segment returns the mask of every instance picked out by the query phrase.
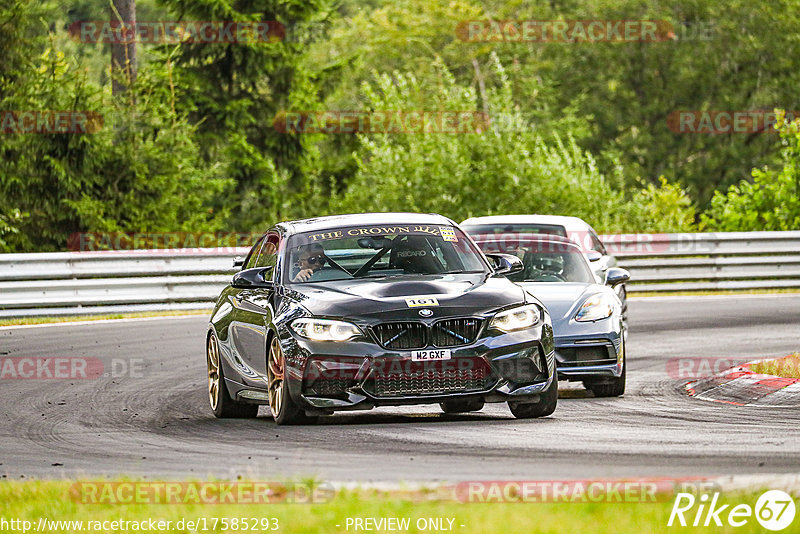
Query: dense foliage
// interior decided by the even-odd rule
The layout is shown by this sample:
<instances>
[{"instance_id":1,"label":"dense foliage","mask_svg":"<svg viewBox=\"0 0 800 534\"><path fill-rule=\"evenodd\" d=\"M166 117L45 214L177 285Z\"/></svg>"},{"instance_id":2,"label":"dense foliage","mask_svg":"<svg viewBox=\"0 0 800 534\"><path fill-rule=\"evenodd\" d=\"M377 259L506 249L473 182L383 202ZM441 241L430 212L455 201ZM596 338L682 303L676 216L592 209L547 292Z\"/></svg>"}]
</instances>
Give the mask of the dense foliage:
<instances>
[{"instance_id":1,"label":"dense foliage","mask_svg":"<svg viewBox=\"0 0 800 534\"><path fill-rule=\"evenodd\" d=\"M603 232L800 229L800 128L789 120L779 126L780 135L767 132L716 134L676 132L667 121L678 110L796 110L798 73L792 64L800 49L794 28L800 19L800 6L788 0L766 0L757 6L742 0L675 0L657 5L636 0L532 3L506 1L346 0L137 0L138 20L279 21L287 31L280 41L139 44L139 77L124 97L111 97L109 44L76 42L67 30L76 21L109 19L109 0L74 0L66 11L56 0L2 0L0 7L0 111L90 111L103 117L102 127L90 133L0 133L0 251L63 250L72 232L257 231L278 220L341 212L405 210L440 212L457 220L489 213L544 213L580 215ZM491 126L472 133L285 133L272 124L285 110L438 111L477 112L492 118ZM668 38L655 42L544 43L464 40L464 22L490 20L662 20L670 24Z\"/></svg>"},{"instance_id":2,"label":"dense foliage","mask_svg":"<svg viewBox=\"0 0 800 534\"><path fill-rule=\"evenodd\" d=\"M80 70L61 53L48 47L28 70L25 82L16 84L16 90L3 100L2 109L83 112L91 109L103 119L85 133L4 134L2 138L0 166L0 204L3 216L0 221L0 247L6 250L56 250L64 247L73 232L162 232L178 230L214 230L223 222L209 208L214 199L230 185L230 180L215 174L215 166L201 166L195 141L196 129L184 117L173 114L171 103L174 96L164 82L166 75L159 67L143 73L131 90L134 99L114 102L108 93L88 80L86 72Z\"/></svg>"},{"instance_id":3,"label":"dense foliage","mask_svg":"<svg viewBox=\"0 0 800 534\"><path fill-rule=\"evenodd\" d=\"M726 193L716 191L711 207L706 214L702 214L702 225L712 230L725 231L733 231L754 229L779 231L786 230L797 230L800 226L800 120L786 121L784 113L779 112L779 122L776 127L783 142L782 156L783 166L779 169L772 169L768 167L753 170L754 182L743 180L740 184L731 186Z\"/></svg>"},{"instance_id":4,"label":"dense foliage","mask_svg":"<svg viewBox=\"0 0 800 534\"><path fill-rule=\"evenodd\" d=\"M604 176L591 154L580 148L570 133L548 135L547 140L517 111L513 111L499 124L482 133L425 135L409 134L360 135L356 158L358 170L340 197L334 199L333 206L336 211L345 212L364 210L382 211L403 210L441 213L458 220L475 215L511 213L547 213L579 216L609 231L622 231L630 226L650 230L662 220L671 228L684 228L692 222L693 211L687 198L681 197L680 202L666 197L682 192L664 181L659 189L652 186L628 196L622 189L620 172ZM458 84L451 73L440 62L433 66L440 80L434 94L412 74L379 75L375 84L363 87L367 107L374 110L420 109L427 104L433 108L455 111L474 108L476 96L472 88ZM492 71L501 82L499 88L488 90L485 96L489 109L513 110L511 84L498 59L493 56ZM675 213L662 213L665 208Z\"/></svg>"}]
</instances>

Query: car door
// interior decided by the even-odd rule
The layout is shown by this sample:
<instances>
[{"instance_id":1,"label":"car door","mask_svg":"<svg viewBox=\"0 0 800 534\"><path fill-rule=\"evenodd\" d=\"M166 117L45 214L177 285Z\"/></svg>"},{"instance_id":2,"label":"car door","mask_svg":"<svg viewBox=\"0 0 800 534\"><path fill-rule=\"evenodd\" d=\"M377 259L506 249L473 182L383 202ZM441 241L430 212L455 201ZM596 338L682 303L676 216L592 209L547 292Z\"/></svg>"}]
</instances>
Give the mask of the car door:
<instances>
[{"instance_id":1,"label":"car door","mask_svg":"<svg viewBox=\"0 0 800 534\"><path fill-rule=\"evenodd\" d=\"M252 384L263 387L266 374L266 357L267 351L266 340L268 329L274 314L274 306L275 288L247 288L237 290L229 296L233 309L233 320L230 327L232 340L238 359L239 370L242 375L252 380ZM273 268L267 279L276 281L275 274L280 238L277 233L268 233L263 237L259 248L254 250L244 264L244 268Z\"/></svg>"}]
</instances>

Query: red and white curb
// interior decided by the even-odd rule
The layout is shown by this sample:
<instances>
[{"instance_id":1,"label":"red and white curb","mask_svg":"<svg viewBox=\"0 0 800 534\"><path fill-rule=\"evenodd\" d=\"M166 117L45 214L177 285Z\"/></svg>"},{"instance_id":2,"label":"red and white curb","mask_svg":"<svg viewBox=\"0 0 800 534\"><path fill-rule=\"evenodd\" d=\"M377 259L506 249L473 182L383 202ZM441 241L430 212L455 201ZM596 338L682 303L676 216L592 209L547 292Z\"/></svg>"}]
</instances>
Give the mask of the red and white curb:
<instances>
[{"instance_id":1,"label":"red and white curb","mask_svg":"<svg viewBox=\"0 0 800 534\"><path fill-rule=\"evenodd\" d=\"M781 377L755 373L749 367L758 362L754 361L727 370L715 376L692 381L686 384L685 388L689 395L699 399L742 406L800 406L800 379Z\"/></svg>"}]
</instances>

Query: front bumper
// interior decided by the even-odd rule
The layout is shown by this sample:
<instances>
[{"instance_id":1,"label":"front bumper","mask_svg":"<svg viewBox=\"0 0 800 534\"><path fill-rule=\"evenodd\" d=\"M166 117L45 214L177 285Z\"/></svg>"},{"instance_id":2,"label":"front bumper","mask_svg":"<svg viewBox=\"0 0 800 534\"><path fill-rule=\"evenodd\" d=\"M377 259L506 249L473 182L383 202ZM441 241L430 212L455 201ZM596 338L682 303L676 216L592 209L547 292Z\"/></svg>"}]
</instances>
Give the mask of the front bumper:
<instances>
[{"instance_id":1,"label":"front bumper","mask_svg":"<svg viewBox=\"0 0 800 534\"><path fill-rule=\"evenodd\" d=\"M487 402L501 402L511 400L534 402L555 378L556 363L552 340L552 328L548 323L524 331L509 333L484 333L472 344L449 348L451 359L437 362L413 362L411 350L384 349L371 339L340 343L311 341L287 332L281 339L287 364L288 392L299 406L309 411L359 410L380 406L426 404L456 399L481 399Z\"/></svg>"},{"instance_id":2,"label":"front bumper","mask_svg":"<svg viewBox=\"0 0 800 534\"><path fill-rule=\"evenodd\" d=\"M556 337L555 342L556 347L555 352L557 367L558 378L562 380L580 381L586 379L605 377L609 378L621 376L624 364L624 349L623 336L615 332L611 332L600 336L593 334L578 336L572 336Z\"/></svg>"}]
</instances>

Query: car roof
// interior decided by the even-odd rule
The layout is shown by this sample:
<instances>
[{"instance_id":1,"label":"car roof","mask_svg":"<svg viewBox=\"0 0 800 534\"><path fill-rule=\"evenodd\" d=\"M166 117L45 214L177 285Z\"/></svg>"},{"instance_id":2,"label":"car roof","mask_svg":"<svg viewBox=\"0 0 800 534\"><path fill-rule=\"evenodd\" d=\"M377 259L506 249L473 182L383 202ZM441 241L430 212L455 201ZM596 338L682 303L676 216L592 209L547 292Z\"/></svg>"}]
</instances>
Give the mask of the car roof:
<instances>
[{"instance_id":1,"label":"car roof","mask_svg":"<svg viewBox=\"0 0 800 534\"><path fill-rule=\"evenodd\" d=\"M282 222L275 225L287 234L311 232L342 227L364 225L399 224L422 224L445 225L450 226L455 225L454 221L441 215L431 213L427 214L398 212L391 213L367 213L335 215Z\"/></svg>"},{"instance_id":2,"label":"car roof","mask_svg":"<svg viewBox=\"0 0 800 534\"><path fill-rule=\"evenodd\" d=\"M468 218L460 224L463 226L467 226L489 224L536 224L559 225L569 229L582 229L591 228L589 224L577 217L570 216L548 215L530 214L532 215L504 215L477 217Z\"/></svg>"}]
</instances>

